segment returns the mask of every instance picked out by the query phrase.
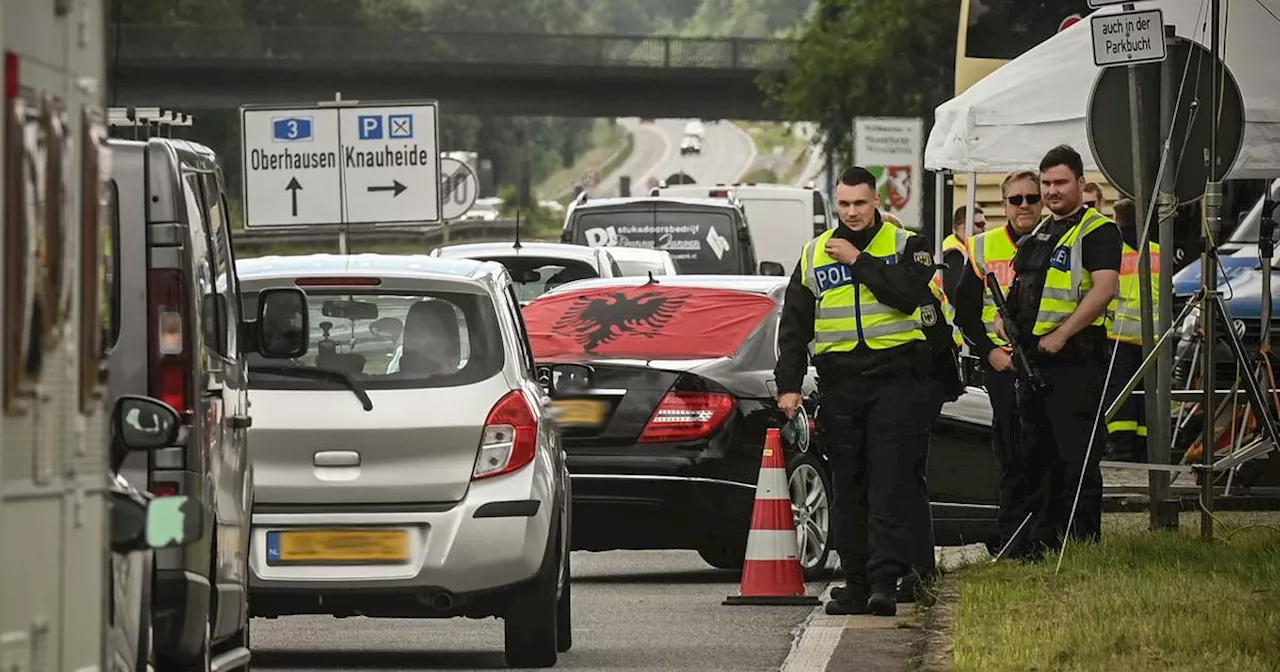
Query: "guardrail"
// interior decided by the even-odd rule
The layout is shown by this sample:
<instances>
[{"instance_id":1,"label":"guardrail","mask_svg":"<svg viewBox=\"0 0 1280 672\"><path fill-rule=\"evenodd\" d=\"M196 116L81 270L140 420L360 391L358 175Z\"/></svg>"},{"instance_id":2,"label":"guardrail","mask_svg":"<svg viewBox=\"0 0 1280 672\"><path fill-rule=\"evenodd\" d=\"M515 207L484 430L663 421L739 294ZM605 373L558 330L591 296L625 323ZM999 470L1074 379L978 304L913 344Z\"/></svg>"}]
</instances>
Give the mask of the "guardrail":
<instances>
[{"instance_id":1,"label":"guardrail","mask_svg":"<svg viewBox=\"0 0 1280 672\"><path fill-rule=\"evenodd\" d=\"M233 243L236 255L242 257L259 256L277 251L288 253L290 248L305 248L311 251L339 251L339 237L337 228L304 231L282 229L240 230L233 232ZM377 246L421 246L421 252L425 253L445 242L445 226L422 230L392 229L354 229L348 233L348 251L355 253ZM451 222L448 226L448 243L503 241L515 239L515 222L512 218L503 220ZM524 240L537 240L527 234L527 229L521 233Z\"/></svg>"},{"instance_id":2,"label":"guardrail","mask_svg":"<svg viewBox=\"0 0 1280 672\"><path fill-rule=\"evenodd\" d=\"M179 62L215 66L219 65L276 63L294 70L326 70L340 64L412 64L416 63L725 69L786 69L788 44L785 40L749 38L686 38L680 37L477 32L442 32L406 29L284 28L125 24L108 30L108 52L123 66L153 64L171 67Z\"/></svg>"}]
</instances>

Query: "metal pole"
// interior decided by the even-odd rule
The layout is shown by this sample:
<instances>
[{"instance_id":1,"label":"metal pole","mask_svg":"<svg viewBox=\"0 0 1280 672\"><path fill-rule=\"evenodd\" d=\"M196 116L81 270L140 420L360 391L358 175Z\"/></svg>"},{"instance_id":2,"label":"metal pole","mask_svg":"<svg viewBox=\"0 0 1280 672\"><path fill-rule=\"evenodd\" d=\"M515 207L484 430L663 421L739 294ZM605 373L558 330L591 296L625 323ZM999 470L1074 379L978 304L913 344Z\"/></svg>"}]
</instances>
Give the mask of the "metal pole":
<instances>
[{"instance_id":1,"label":"metal pole","mask_svg":"<svg viewBox=\"0 0 1280 672\"><path fill-rule=\"evenodd\" d=\"M345 225L339 232L339 253L343 255L348 254L348 237Z\"/></svg>"},{"instance_id":2,"label":"metal pole","mask_svg":"<svg viewBox=\"0 0 1280 672\"><path fill-rule=\"evenodd\" d=\"M1176 214L1177 199L1175 194L1176 174L1171 165L1165 165L1156 195L1159 245L1160 250L1157 288L1156 333L1168 333L1172 323L1172 285L1174 250L1174 218ZM1173 347L1158 353L1154 390L1148 377L1147 394L1144 400L1148 433L1148 462L1156 464L1172 463L1172 420L1171 379ZM1163 161L1171 164L1174 160L1170 138L1176 111L1176 65L1173 58L1166 58L1161 64L1160 127ZM1151 502L1150 527L1157 530L1172 530L1178 527L1178 513L1170 502L1170 473L1158 470L1149 472L1149 498ZM1176 39L1175 27L1167 24L1164 28L1167 55L1172 52ZM1147 351L1147 337L1144 332L1144 352ZM1144 315L1153 312L1146 308Z\"/></svg>"},{"instance_id":3,"label":"metal pole","mask_svg":"<svg viewBox=\"0 0 1280 672\"><path fill-rule=\"evenodd\" d=\"M1214 352L1216 345L1215 323L1217 292L1216 244L1220 231L1221 185L1219 181L1217 155L1219 63L1220 0L1211 0L1209 23L1211 32L1210 116L1209 165L1205 197L1207 233L1202 255L1204 295L1201 311L1205 343L1202 367L1202 382L1204 386L1203 415L1203 441L1201 483L1202 511L1201 516L1201 539L1208 541L1213 540L1213 488L1214 474L1212 468L1215 445L1214 410L1215 369Z\"/></svg>"},{"instance_id":4,"label":"metal pole","mask_svg":"<svg viewBox=\"0 0 1280 672\"><path fill-rule=\"evenodd\" d=\"M945 221L948 219L944 211L945 205L944 195L945 185L945 173L942 169L934 172L935 180L935 257L941 263L942 257L942 241L945 235Z\"/></svg>"},{"instance_id":5,"label":"metal pole","mask_svg":"<svg viewBox=\"0 0 1280 672\"><path fill-rule=\"evenodd\" d=\"M966 175L966 236L971 238L972 234L975 211L977 174L969 171Z\"/></svg>"}]
</instances>

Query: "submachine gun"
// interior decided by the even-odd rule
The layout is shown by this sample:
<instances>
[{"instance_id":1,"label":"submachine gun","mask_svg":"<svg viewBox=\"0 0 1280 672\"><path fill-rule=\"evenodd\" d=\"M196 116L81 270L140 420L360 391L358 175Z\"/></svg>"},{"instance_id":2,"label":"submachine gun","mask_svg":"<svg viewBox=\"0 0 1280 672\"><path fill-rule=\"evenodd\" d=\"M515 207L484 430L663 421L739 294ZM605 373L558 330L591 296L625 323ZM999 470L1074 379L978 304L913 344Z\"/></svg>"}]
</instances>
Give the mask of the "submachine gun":
<instances>
[{"instance_id":1,"label":"submachine gun","mask_svg":"<svg viewBox=\"0 0 1280 672\"><path fill-rule=\"evenodd\" d=\"M1007 302L994 273L988 272L985 278L988 290L991 294L999 315L1003 323L1005 332L1011 342L1015 367L1019 378L1023 383L1029 385L1032 391L1039 392L1046 390L1048 386L1040 371L1031 364L1022 345L1022 340L1020 332L1008 309Z\"/></svg>"}]
</instances>

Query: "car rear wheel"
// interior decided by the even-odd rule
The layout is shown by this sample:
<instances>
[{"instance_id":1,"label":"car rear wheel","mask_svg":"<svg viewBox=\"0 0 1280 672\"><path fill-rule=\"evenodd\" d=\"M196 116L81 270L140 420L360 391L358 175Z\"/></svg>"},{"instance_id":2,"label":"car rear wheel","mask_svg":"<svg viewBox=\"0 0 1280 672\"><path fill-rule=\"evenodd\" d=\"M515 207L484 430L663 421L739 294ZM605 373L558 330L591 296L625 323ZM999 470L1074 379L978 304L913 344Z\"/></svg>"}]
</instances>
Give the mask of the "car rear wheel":
<instances>
[{"instance_id":1,"label":"car rear wheel","mask_svg":"<svg viewBox=\"0 0 1280 672\"><path fill-rule=\"evenodd\" d=\"M744 565L746 548L744 543L731 544L715 538L709 538L701 543L696 550L706 563L718 569L733 570L741 569Z\"/></svg>"},{"instance_id":2,"label":"car rear wheel","mask_svg":"<svg viewBox=\"0 0 1280 672\"><path fill-rule=\"evenodd\" d=\"M831 541L831 517L832 513L829 476L819 458L811 452L796 455L789 466L788 484L797 537L797 546L802 568L807 575L811 576L825 570L830 555Z\"/></svg>"},{"instance_id":3,"label":"car rear wheel","mask_svg":"<svg viewBox=\"0 0 1280 672\"><path fill-rule=\"evenodd\" d=\"M556 540L549 550L549 557L532 583L516 594L504 617L504 645L505 661L509 668L542 668L554 666L558 659L558 627L559 601L557 592L560 567L561 545Z\"/></svg>"}]
</instances>

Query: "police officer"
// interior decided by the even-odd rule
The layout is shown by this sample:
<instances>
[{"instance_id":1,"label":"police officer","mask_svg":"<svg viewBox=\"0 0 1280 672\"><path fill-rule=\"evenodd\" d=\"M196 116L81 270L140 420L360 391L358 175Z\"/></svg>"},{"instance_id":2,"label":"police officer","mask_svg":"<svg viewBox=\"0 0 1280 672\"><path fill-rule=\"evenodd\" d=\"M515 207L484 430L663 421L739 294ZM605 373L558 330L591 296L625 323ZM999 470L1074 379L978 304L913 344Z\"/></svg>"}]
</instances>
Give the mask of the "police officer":
<instances>
[{"instance_id":1,"label":"police officer","mask_svg":"<svg viewBox=\"0 0 1280 672\"><path fill-rule=\"evenodd\" d=\"M1048 151L1040 164L1041 194L1052 215L1023 240L1014 258L1015 278L1009 293L1009 304L1024 341L1020 343L1047 381L1047 389L1037 391L1027 384L1018 386L1021 453L1035 459L1028 479L1045 493L1032 520L1031 537L1037 553L1060 548L1064 536L1101 541L1102 478L1099 463L1106 437L1097 417L1103 393L1099 353L1105 344L1104 312L1116 293L1121 259L1121 235L1115 224L1095 209L1083 207L1083 164L1079 153L1062 144ZM1078 488L1080 497L1072 529L1066 529ZM1005 335L1003 323L997 318L997 332Z\"/></svg>"},{"instance_id":2,"label":"police officer","mask_svg":"<svg viewBox=\"0 0 1280 672\"><path fill-rule=\"evenodd\" d=\"M1114 364L1108 377L1105 404L1109 406L1140 367L1143 359L1141 324L1142 318L1140 291L1138 228L1135 223L1135 206L1131 199L1122 199L1115 204L1115 219L1123 240L1122 260L1117 295L1108 310L1107 334L1114 352ZM1107 424L1108 438L1106 457L1112 461L1146 462L1146 435L1144 404L1140 396L1131 395ZM1155 311L1159 304L1159 244L1150 241L1151 294Z\"/></svg>"},{"instance_id":3,"label":"police officer","mask_svg":"<svg viewBox=\"0 0 1280 672\"><path fill-rule=\"evenodd\" d=\"M966 232L968 213L967 206L961 206L953 212L953 232L944 238L941 245L942 251L942 262L945 266L943 273L943 288L949 300L954 303L956 289L965 272L968 258L967 245L969 237ZM985 231L986 223L985 216L981 208L974 208L973 236L978 235Z\"/></svg>"},{"instance_id":4,"label":"police officer","mask_svg":"<svg viewBox=\"0 0 1280 672\"><path fill-rule=\"evenodd\" d=\"M1042 208L1038 173L1031 171L1013 171L1001 182L1002 200L1007 221L1004 227L973 235L967 247L969 263L956 288L955 321L971 345L970 350L982 363L983 381L992 409L992 447L999 469L999 506L998 511L999 547L1006 548L1004 557L1026 558L1030 552L1029 534L1023 525L1031 511L1033 501L1026 475L1026 457L1019 453L1018 422L1015 401L1015 375L1010 345L996 330L997 309L991 294L984 285L987 272L993 273L1006 296L1014 278L1013 261L1019 241L1033 230L1041 218Z\"/></svg>"},{"instance_id":5,"label":"police officer","mask_svg":"<svg viewBox=\"0 0 1280 672\"><path fill-rule=\"evenodd\" d=\"M912 569L912 526L927 497L922 482L913 477L922 447L914 426L922 420L919 404L932 357L923 328L931 310L921 308L932 298L928 287L935 268L926 240L881 218L875 177L863 167L853 167L842 173L835 194L841 224L806 244L787 290L779 327L779 358L775 372L779 407L791 417L801 402L800 391L812 342L822 401L816 420L827 447L832 470L835 518L834 539L849 584L826 608L829 614L868 613L892 616L896 611L896 583Z\"/></svg>"}]
</instances>

